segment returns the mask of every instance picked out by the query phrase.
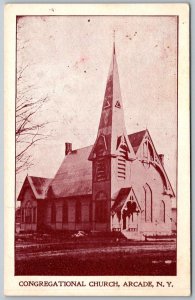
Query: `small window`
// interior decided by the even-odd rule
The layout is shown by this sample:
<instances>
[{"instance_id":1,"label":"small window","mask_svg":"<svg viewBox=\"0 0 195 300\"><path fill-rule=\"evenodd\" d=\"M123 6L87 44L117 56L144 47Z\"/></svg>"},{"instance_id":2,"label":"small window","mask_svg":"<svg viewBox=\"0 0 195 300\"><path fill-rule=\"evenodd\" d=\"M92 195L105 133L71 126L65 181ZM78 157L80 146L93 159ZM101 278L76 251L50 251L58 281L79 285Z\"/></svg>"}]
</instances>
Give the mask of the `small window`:
<instances>
[{"instance_id":1,"label":"small window","mask_svg":"<svg viewBox=\"0 0 195 300\"><path fill-rule=\"evenodd\" d=\"M80 223L81 221L81 203L78 199L76 202L75 217L77 223Z\"/></svg>"},{"instance_id":2,"label":"small window","mask_svg":"<svg viewBox=\"0 0 195 300\"><path fill-rule=\"evenodd\" d=\"M63 218L63 223L68 223L68 203L65 201L63 205L63 217L62 220Z\"/></svg>"},{"instance_id":3,"label":"small window","mask_svg":"<svg viewBox=\"0 0 195 300\"><path fill-rule=\"evenodd\" d=\"M92 201L90 201L89 206L89 222L92 222L93 210L93 206Z\"/></svg>"},{"instance_id":4,"label":"small window","mask_svg":"<svg viewBox=\"0 0 195 300\"><path fill-rule=\"evenodd\" d=\"M56 207L54 203L53 203L51 207L51 223L56 223Z\"/></svg>"},{"instance_id":5,"label":"small window","mask_svg":"<svg viewBox=\"0 0 195 300\"><path fill-rule=\"evenodd\" d=\"M35 207L33 207L33 222L35 225L37 218L37 208Z\"/></svg>"},{"instance_id":6,"label":"small window","mask_svg":"<svg viewBox=\"0 0 195 300\"><path fill-rule=\"evenodd\" d=\"M32 223L32 209L30 201L28 201L25 207L25 223L30 224Z\"/></svg>"},{"instance_id":7,"label":"small window","mask_svg":"<svg viewBox=\"0 0 195 300\"><path fill-rule=\"evenodd\" d=\"M21 223L24 223L24 210L25 209L21 208Z\"/></svg>"}]
</instances>

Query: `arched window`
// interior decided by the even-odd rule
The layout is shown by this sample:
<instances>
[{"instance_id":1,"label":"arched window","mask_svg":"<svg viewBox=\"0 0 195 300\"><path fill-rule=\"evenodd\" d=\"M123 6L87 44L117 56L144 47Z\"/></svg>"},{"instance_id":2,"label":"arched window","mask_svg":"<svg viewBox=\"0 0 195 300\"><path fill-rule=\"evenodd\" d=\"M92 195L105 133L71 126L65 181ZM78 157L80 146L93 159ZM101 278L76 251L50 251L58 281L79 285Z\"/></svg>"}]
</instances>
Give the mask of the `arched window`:
<instances>
[{"instance_id":1,"label":"arched window","mask_svg":"<svg viewBox=\"0 0 195 300\"><path fill-rule=\"evenodd\" d=\"M152 191L148 184L147 183L144 187L145 195L145 222L152 222L152 216L153 218L152 213Z\"/></svg>"},{"instance_id":2,"label":"arched window","mask_svg":"<svg viewBox=\"0 0 195 300\"><path fill-rule=\"evenodd\" d=\"M63 205L63 212L62 217L63 223L68 223L68 204L66 200Z\"/></svg>"},{"instance_id":3,"label":"arched window","mask_svg":"<svg viewBox=\"0 0 195 300\"><path fill-rule=\"evenodd\" d=\"M52 203L51 210L51 223L56 223L56 207L55 203Z\"/></svg>"},{"instance_id":4,"label":"arched window","mask_svg":"<svg viewBox=\"0 0 195 300\"><path fill-rule=\"evenodd\" d=\"M29 200L26 204L25 209L25 223L29 224L32 223L32 207L30 202Z\"/></svg>"},{"instance_id":5,"label":"arched window","mask_svg":"<svg viewBox=\"0 0 195 300\"><path fill-rule=\"evenodd\" d=\"M159 216L160 222L163 222L164 224L165 220L165 204L163 200L162 200L160 204L160 215Z\"/></svg>"},{"instance_id":6,"label":"arched window","mask_svg":"<svg viewBox=\"0 0 195 300\"><path fill-rule=\"evenodd\" d=\"M80 200L77 200L76 202L75 217L76 222L79 223L81 222L81 204Z\"/></svg>"}]
</instances>

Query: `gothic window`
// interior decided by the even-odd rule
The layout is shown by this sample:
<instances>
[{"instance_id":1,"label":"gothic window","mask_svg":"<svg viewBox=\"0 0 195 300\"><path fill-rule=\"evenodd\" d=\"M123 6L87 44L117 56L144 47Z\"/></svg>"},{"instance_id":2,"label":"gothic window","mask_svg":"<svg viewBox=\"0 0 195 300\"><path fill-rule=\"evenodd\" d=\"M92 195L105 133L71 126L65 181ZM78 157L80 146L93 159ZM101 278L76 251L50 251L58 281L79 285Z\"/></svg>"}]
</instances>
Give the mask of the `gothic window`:
<instances>
[{"instance_id":1,"label":"gothic window","mask_svg":"<svg viewBox=\"0 0 195 300\"><path fill-rule=\"evenodd\" d=\"M81 222L81 204L80 200L77 200L76 202L75 217L76 222L79 223Z\"/></svg>"},{"instance_id":2,"label":"gothic window","mask_svg":"<svg viewBox=\"0 0 195 300\"><path fill-rule=\"evenodd\" d=\"M165 204L163 200L162 200L160 204L160 215L159 219L160 217L160 222L163 222L164 224L165 220Z\"/></svg>"},{"instance_id":3,"label":"gothic window","mask_svg":"<svg viewBox=\"0 0 195 300\"><path fill-rule=\"evenodd\" d=\"M62 219L63 223L68 223L68 204L66 200L63 205Z\"/></svg>"},{"instance_id":4,"label":"gothic window","mask_svg":"<svg viewBox=\"0 0 195 300\"><path fill-rule=\"evenodd\" d=\"M55 203L52 203L51 210L51 223L56 223L56 207Z\"/></svg>"},{"instance_id":5,"label":"gothic window","mask_svg":"<svg viewBox=\"0 0 195 300\"><path fill-rule=\"evenodd\" d=\"M152 193L151 189L147 183L144 187L145 195L145 222L152 222Z\"/></svg>"},{"instance_id":6,"label":"gothic window","mask_svg":"<svg viewBox=\"0 0 195 300\"><path fill-rule=\"evenodd\" d=\"M29 200L26 204L25 209L25 223L29 224L32 223L32 209L30 201Z\"/></svg>"},{"instance_id":7,"label":"gothic window","mask_svg":"<svg viewBox=\"0 0 195 300\"><path fill-rule=\"evenodd\" d=\"M33 207L33 223L35 224L36 223L37 215L36 216L37 212L37 208L35 207Z\"/></svg>"}]
</instances>

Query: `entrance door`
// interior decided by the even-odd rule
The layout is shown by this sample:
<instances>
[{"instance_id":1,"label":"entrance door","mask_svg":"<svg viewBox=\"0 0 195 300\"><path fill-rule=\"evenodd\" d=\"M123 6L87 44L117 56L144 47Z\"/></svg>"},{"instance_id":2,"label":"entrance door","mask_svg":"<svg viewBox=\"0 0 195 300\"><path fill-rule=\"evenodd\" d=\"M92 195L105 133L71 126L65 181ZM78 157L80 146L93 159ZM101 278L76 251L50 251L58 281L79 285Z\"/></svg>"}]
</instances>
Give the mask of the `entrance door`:
<instances>
[{"instance_id":1,"label":"entrance door","mask_svg":"<svg viewBox=\"0 0 195 300\"><path fill-rule=\"evenodd\" d=\"M126 211L123 211L122 217L123 221L123 230L127 229L126 228Z\"/></svg>"}]
</instances>

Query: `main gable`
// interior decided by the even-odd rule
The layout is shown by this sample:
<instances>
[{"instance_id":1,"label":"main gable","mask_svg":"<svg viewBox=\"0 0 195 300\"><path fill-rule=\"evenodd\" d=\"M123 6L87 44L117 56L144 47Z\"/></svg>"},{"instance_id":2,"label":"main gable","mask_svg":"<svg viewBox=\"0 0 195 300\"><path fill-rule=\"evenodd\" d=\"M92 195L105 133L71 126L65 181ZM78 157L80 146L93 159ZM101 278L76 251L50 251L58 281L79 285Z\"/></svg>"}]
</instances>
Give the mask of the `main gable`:
<instances>
[{"instance_id":1,"label":"main gable","mask_svg":"<svg viewBox=\"0 0 195 300\"><path fill-rule=\"evenodd\" d=\"M144 130L144 131L139 132L132 135L130 139L131 141L133 136L134 140L134 144L136 148L136 154L138 159L144 164L152 164L159 173L161 177L166 188L165 193L170 195L171 197L175 197L175 194L172 187L167 174L165 170L164 165L159 155L156 150L150 134L148 130Z\"/></svg>"}]
</instances>

